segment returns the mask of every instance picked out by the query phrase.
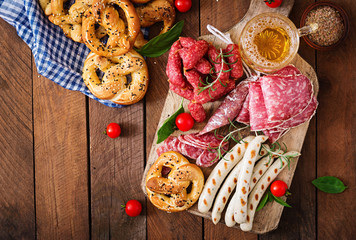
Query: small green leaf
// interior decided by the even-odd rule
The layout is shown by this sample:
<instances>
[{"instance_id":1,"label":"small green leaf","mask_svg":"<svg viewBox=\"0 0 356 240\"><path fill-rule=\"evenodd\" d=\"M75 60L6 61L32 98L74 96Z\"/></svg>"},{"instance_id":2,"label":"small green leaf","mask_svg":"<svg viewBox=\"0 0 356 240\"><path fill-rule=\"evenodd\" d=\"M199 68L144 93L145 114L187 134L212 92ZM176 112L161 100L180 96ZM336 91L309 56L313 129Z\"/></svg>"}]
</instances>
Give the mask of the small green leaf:
<instances>
[{"instance_id":1,"label":"small green leaf","mask_svg":"<svg viewBox=\"0 0 356 240\"><path fill-rule=\"evenodd\" d=\"M165 121L160 128L157 133L157 144L160 143L170 136L175 130L176 125L175 124L175 120L178 115L182 113L184 113L183 103L183 99L182 102L179 108L175 113L165 120Z\"/></svg>"},{"instance_id":2,"label":"small green leaf","mask_svg":"<svg viewBox=\"0 0 356 240\"><path fill-rule=\"evenodd\" d=\"M256 210L257 211L261 210L266 204L267 203L269 198L268 194L265 194L258 206Z\"/></svg>"},{"instance_id":3,"label":"small green leaf","mask_svg":"<svg viewBox=\"0 0 356 240\"><path fill-rule=\"evenodd\" d=\"M313 185L319 189L320 190L327 193L340 193L344 191L347 188L341 180L336 177L330 176L323 176L325 177L320 177L312 181Z\"/></svg>"},{"instance_id":4,"label":"small green leaf","mask_svg":"<svg viewBox=\"0 0 356 240\"><path fill-rule=\"evenodd\" d=\"M149 57L156 57L160 56L169 50L174 42L178 40L179 36L180 36L184 25L184 20L177 22L170 30L165 33L164 33L153 38L141 48L135 50L138 52L142 55Z\"/></svg>"},{"instance_id":5,"label":"small green leaf","mask_svg":"<svg viewBox=\"0 0 356 240\"><path fill-rule=\"evenodd\" d=\"M275 201L280 204L286 207L293 208L283 200L281 198L277 197L272 194L271 194L274 200Z\"/></svg>"}]
</instances>

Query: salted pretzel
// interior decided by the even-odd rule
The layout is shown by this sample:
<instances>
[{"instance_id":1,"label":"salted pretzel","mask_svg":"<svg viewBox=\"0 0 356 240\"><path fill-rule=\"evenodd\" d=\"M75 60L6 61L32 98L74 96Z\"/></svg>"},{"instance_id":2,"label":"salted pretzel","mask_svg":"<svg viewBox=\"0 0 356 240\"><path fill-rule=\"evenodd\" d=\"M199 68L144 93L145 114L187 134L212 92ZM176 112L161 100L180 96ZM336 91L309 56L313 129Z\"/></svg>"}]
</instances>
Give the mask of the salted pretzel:
<instances>
[{"instance_id":1,"label":"salted pretzel","mask_svg":"<svg viewBox=\"0 0 356 240\"><path fill-rule=\"evenodd\" d=\"M93 0L76 0L74 4L68 10L64 9L64 0L51 0L51 9L52 15L48 17L52 23L61 27L66 36L77 42L82 42L82 19L83 15L87 9L89 9L91 5Z\"/></svg>"},{"instance_id":2,"label":"salted pretzel","mask_svg":"<svg viewBox=\"0 0 356 240\"><path fill-rule=\"evenodd\" d=\"M135 103L143 98L147 90L149 79L147 66L143 57L134 50L130 50L129 52L122 55L109 58L97 55L93 52L90 53L85 61L83 69L83 79L89 90L97 97L101 99L111 100L113 102L118 104L127 105ZM97 70L101 70L104 74L101 80L97 74ZM132 79L127 79L129 75Z\"/></svg>"},{"instance_id":3,"label":"salted pretzel","mask_svg":"<svg viewBox=\"0 0 356 240\"><path fill-rule=\"evenodd\" d=\"M144 27L148 27L158 22L163 22L163 28L160 33L161 34L166 32L173 26L175 19L175 7L174 9L173 1L169 0L153 0L153 1L148 3L148 4L137 7L136 10L139 17L141 26Z\"/></svg>"},{"instance_id":4,"label":"salted pretzel","mask_svg":"<svg viewBox=\"0 0 356 240\"><path fill-rule=\"evenodd\" d=\"M163 153L150 168L147 174L146 181L146 189L149 200L151 201L153 205L162 210L169 212L176 212L185 210L192 206L198 199L204 184L204 176L201 170L197 165L189 163L189 161L177 152L169 151L170 152ZM162 169L164 167L172 168L167 177L162 176ZM187 189L189 189L191 184L191 189L189 193Z\"/></svg>"},{"instance_id":5,"label":"salted pretzel","mask_svg":"<svg viewBox=\"0 0 356 240\"><path fill-rule=\"evenodd\" d=\"M118 56L127 52L131 49L140 30L140 23L134 7L130 1L126 0L94 0L92 7L85 12L83 19L82 31L84 43L94 52L99 55L109 57ZM104 45L95 34L95 24L97 23L104 27L109 37L107 45ZM126 29L124 21L120 17L113 5L117 5L124 11L128 26Z\"/></svg>"}]
</instances>

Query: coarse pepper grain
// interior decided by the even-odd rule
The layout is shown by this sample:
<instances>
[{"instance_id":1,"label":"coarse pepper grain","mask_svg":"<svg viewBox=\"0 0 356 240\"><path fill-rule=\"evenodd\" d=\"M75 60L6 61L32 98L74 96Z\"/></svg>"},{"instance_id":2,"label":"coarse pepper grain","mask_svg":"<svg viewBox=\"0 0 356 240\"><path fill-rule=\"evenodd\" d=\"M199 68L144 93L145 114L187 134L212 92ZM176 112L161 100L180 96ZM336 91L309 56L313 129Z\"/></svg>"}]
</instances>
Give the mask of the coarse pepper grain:
<instances>
[{"instance_id":1,"label":"coarse pepper grain","mask_svg":"<svg viewBox=\"0 0 356 240\"><path fill-rule=\"evenodd\" d=\"M307 36L311 41L320 46L329 46L339 41L343 34L345 30L343 20L339 12L335 8L328 6L324 6L316 8L310 11L306 18L306 25L314 23L318 23L318 30L314 33Z\"/></svg>"}]
</instances>

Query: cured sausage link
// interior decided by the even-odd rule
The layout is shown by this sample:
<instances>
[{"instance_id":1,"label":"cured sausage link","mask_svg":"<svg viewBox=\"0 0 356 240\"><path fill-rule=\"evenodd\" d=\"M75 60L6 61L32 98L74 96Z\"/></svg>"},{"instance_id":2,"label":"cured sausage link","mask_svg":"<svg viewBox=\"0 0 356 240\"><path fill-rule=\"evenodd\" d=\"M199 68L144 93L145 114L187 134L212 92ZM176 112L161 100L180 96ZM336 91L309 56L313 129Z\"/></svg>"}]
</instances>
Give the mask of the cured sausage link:
<instances>
[{"instance_id":1,"label":"cured sausage link","mask_svg":"<svg viewBox=\"0 0 356 240\"><path fill-rule=\"evenodd\" d=\"M243 68L241 56L239 50L239 48L237 44L230 44L224 49L224 53L225 53L228 55L233 55L226 58L228 63L230 63L229 67L233 70L230 71L230 74L231 78L237 79L243 76Z\"/></svg>"},{"instance_id":2,"label":"cured sausage link","mask_svg":"<svg viewBox=\"0 0 356 240\"><path fill-rule=\"evenodd\" d=\"M204 128L199 134L203 134L214 130L226 125L231 121L232 122L239 113L242 107L244 101L247 95L249 90L248 85L248 81L242 81L236 86L234 90L229 93L210 119L207 124Z\"/></svg>"},{"instance_id":3,"label":"cured sausage link","mask_svg":"<svg viewBox=\"0 0 356 240\"><path fill-rule=\"evenodd\" d=\"M214 68L216 74L221 80L225 80L229 79L230 75L230 72L227 70L231 70L230 69L228 65L229 64L223 63L223 56L219 55L216 48L212 45L210 45L208 51L208 53L209 59Z\"/></svg>"}]
</instances>

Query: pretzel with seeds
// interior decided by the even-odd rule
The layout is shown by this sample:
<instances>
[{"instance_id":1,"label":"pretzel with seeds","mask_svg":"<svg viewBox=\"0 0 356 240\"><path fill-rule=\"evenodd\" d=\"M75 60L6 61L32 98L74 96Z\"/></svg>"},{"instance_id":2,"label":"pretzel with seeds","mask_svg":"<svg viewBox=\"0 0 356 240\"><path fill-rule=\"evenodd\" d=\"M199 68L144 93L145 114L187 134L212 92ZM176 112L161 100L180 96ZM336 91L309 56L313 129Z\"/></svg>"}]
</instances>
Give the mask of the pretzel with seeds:
<instances>
[{"instance_id":1,"label":"pretzel with seeds","mask_svg":"<svg viewBox=\"0 0 356 240\"><path fill-rule=\"evenodd\" d=\"M173 26L175 19L175 9L173 3L173 1L169 0L153 0L153 1L148 3L148 4L140 6L136 8L137 13L140 20L140 23L142 27L148 27L158 22L163 22L163 28L159 34L162 34L166 32ZM133 1L137 3L138 0Z\"/></svg>"},{"instance_id":2,"label":"pretzel with seeds","mask_svg":"<svg viewBox=\"0 0 356 240\"><path fill-rule=\"evenodd\" d=\"M62 28L66 36L77 42L82 42L82 17L85 11L91 7L92 0L76 0L74 4L67 10L64 9L64 0L51 0L51 6L49 10L48 5L45 10L45 14L50 14L49 19L53 24L57 25Z\"/></svg>"},{"instance_id":3,"label":"pretzel with seeds","mask_svg":"<svg viewBox=\"0 0 356 240\"><path fill-rule=\"evenodd\" d=\"M140 31L140 23L134 7L129 0L93 0L92 8L89 8L85 13L83 18L82 33L84 42L90 50L101 56L109 57L118 56L127 53L133 46L137 36ZM105 28L109 38L106 46L96 37L95 28L96 23ZM125 23L120 17L119 12L114 8L114 4L118 6L124 11L127 23L127 29Z\"/></svg>"},{"instance_id":4,"label":"pretzel with seeds","mask_svg":"<svg viewBox=\"0 0 356 240\"><path fill-rule=\"evenodd\" d=\"M162 154L151 167L147 174L146 181L146 189L149 200L151 201L153 205L162 210L169 212L176 212L185 210L192 206L198 199L204 184L204 176L201 170L197 165L189 163L189 161L180 154L172 151L171 151ZM162 176L162 170L163 166L166 167L171 168L171 170L166 178ZM191 189L189 193L188 189L191 184Z\"/></svg>"},{"instance_id":5,"label":"pretzel with seeds","mask_svg":"<svg viewBox=\"0 0 356 240\"><path fill-rule=\"evenodd\" d=\"M135 103L143 98L147 90L149 79L147 66L143 57L134 50L130 50L130 51L120 56L113 57L109 58L98 55L92 52L88 55L83 68L83 79L89 90L97 97L101 99L111 100L113 102L118 104L127 105ZM100 81L100 79L96 72L99 68L105 74ZM128 75L131 75L131 80L127 79Z\"/></svg>"}]
</instances>

